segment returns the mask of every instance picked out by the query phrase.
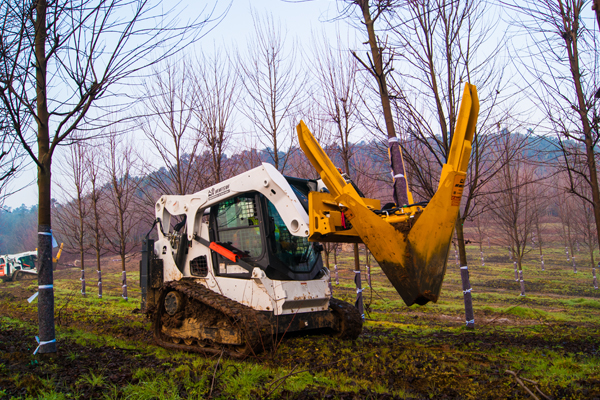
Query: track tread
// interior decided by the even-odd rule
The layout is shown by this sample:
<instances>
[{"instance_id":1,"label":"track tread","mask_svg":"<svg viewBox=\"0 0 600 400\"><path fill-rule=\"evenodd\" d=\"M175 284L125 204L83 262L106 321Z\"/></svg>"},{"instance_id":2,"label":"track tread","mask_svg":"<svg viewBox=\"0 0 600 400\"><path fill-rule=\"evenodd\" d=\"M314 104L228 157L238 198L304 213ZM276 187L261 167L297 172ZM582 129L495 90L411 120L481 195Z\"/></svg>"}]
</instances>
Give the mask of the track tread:
<instances>
[{"instance_id":1,"label":"track tread","mask_svg":"<svg viewBox=\"0 0 600 400\"><path fill-rule=\"evenodd\" d=\"M355 340L362 332L363 321L361 316L356 307L349 303L335 298L331 298L329 308L341 319L341 330L334 335L339 338L349 340Z\"/></svg>"},{"instance_id":2,"label":"track tread","mask_svg":"<svg viewBox=\"0 0 600 400\"><path fill-rule=\"evenodd\" d=\"M207 288L193 279L185 279L168 282L163 287L154 318L154 336L159 345L168 348L211 354L218 354L222 353L234 358L243 358L260 353L271 346L272 338L272 329L267 317L251 308L228 298ZM178 344L167 342L161 338L166 335L161 331L162 325L162 317L164 310L164 297L170 290L175 290L223 314L234 327L239 327L246 342L245 346L239 346L237 351L231 346L216 343L211 347L202 347L195 345Z\"/></svg>"}]
</instances>

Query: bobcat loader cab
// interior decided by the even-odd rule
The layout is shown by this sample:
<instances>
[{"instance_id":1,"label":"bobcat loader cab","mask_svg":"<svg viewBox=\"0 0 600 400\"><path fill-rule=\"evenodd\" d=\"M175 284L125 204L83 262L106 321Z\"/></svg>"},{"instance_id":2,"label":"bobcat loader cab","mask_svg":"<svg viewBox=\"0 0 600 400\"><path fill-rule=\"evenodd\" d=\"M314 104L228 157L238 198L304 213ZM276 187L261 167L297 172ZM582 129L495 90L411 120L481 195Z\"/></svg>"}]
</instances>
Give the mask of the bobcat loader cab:
<instances>
[{"instance_id":1,"label":"bobcat loader cab","mask_svg":"<svg viewBox=\"0 0 600 400\"><path fill-rule=\"evenodd\" d=\"M449 246L460 203L478 109L476 87L466 84L448 163L444 165L438 190L428 205L402 205L389 210L380 210L380 201L360 196L353 185L341 175L302 121L297 128L301 147L321 178L317 181L285 177L268 163L193 194L178 196L162 196L155 205L158 240L145 239L140 266L143 309L152 316L155 340L163 347L217 354L223 351L234 357L243 357L262 351L272 343L274 335L298 331L326 332L342 338L355 339L362 331L362 319L355 307L331 297L329 270L323 268L318 241L364 243L372 253L389 279L408 305L437 301L445 271Z\"/></svg>"}]
</instances>

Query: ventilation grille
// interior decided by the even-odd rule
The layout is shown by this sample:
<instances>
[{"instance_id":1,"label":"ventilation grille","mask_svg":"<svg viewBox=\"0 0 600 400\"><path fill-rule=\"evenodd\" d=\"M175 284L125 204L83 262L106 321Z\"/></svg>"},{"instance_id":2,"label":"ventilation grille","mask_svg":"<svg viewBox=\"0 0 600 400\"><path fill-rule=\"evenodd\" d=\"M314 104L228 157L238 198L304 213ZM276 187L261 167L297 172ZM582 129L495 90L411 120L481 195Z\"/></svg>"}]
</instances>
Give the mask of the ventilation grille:
<instances>
[{"instance_id":1,"label":"ventilation grille","mask_svg":"<svg viewBox=\"0 0 600 400\"><path fill-rule=\"evenodd\" d=\"M197 276L203 277L207 276L208 272L208 267L207 260L205 255L202 255L190 261L190 271L192 275Z\"/></svg>"}]
</instances>

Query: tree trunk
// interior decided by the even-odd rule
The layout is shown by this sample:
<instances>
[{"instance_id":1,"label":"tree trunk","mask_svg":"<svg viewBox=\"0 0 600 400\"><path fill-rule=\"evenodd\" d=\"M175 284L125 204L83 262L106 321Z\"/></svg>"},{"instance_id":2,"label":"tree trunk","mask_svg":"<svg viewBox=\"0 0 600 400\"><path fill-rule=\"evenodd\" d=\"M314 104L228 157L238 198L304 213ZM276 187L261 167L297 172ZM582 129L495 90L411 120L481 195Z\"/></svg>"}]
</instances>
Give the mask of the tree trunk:
<instances>
[{"instance_id":1,"label":"tree trunk","mask_svg":"<svg viewBox=\"0 0 600 400\"><path fill-rule=\"evenodd\" d=\"M536 228L539 246L539 248L541 264L542 271L545 271L544 264L543 256L542 239L541 234L541 230L539 226L539 222L536 218Z\"/></svg>"},{"instance_id":2,"label":"tree trunk","mask_svg":"<svg viewBox=\"0 0 600 400\"><path fill-rule=\"evenodd\" d=\"M127 286L126 274L125 261L125 257L122 253L121 257L122 267L122 297L126 300L124 301L128 301Z\"/></svg>"},{"instance_id":3,"label":"tree trunk","mask_svg":"<svg viewBox=\"0 0 600 400\"><path fill-rule=\"evenodd\" d=\"M589 108L588 103L583 88L582 82L582 77L579 66L579 57L577 45L577 34L579 31L579 20L573 20L573 30L567 35L563 35L569 60L570 68L577 97L578 107L578 111L582 124L586 153L586 161L589 173L589 179L592 196L592 201L596 226L597 240L600 240L600 188L598 182L598 177L595 157L596 143L592 136L592 127L588 118ZM598 18L598 1L594 0L593 4ZM567 22L564 16L562 21ZM600 24L600 19L597 20Z\"/></svg>"},{"instance_id":4,"label":"tree trunk","mask_svg":"<svg viewBox=\"0 0 600 400\"><path fill-rule=\"evenodd\" d=\"M334 267L335 279L336 285L339 285L339 278L337 264L337 248L335 248L334 251Z\"/></svg>"},{"instance_id":5,"label":"tree trunk","mask_svg":"<svg viewBox=\"0 0 600 400\"><path fill-rule=\"evenodd\" d=\"M80 236L80 247L81 269L81 275L80 279L81 283L81 292L82 296L86 297L85 271L84 264L85 252L84 250L82 237ZM83 235L83 217L81 211L81 200L79 197L80 221L80 235Z\"/></svg>"},{"instance_id":6,"label":"tree trunk","mask_svg":"<svg viewBox=\"0 0 600 400\"><path fill-rule=\"evenodd\" d=\"M36 97L38 132L38 192L39 196L38 221L38 258L39 262L38 275L38 288L39 292L38 303L39 343L38 349L40 353L55 353L57 349L55 335L52 254L51 209L51 161L49 133L49 115L47 107L46 80L47 68L47 62L45 50L46 36L46 11L47 5L46 0L38 0L36 6L35 36L36 74Z\"/></svg>"},{"instance_id":7,"label":"tree trunk","mask_svg":"<svg viewBox=\"0 0 600 400\"><path fill-rule=\"evenodd\" d=\"M99 269L97 270L98 274L98 296L101 300L102 296L102 278L101 269ZM98 268L100 268L99 266Z\"/></svg>"},{"instance_id":8,"label":"tree trunk","mask_svg":"<svg viewBox=\"0 0 600 400\"><path fill-rule=\"evenodd\" d=\"M369 251L367 247L365 245L365 254L366 262L367 278L367 282L370 289L372 289L371 278L371 269L370 262Z\"/></svg>"},{"instance_id":9,"label":"tree trunk","mask_svg":"<svg viewBox=\"0 0 600 400\"><path fill-rule=\"evenodd\" d=\"M600 0L593 0L592 5L592 10L596 11L595 12L598 25L599 29L600 27Z\"/></svg>"},{"instance_id":10,"label":"tree trunk","mask_svg":"<svg viewBox=\"0 0 600 400\"><path fill-rule=\"evenodd\" d=\"M574 262L575 254L573 243L570 226L570 222L567 226L568 239L568 243L570 252L571 258L573 258L573 265L575 265L575 260Z\"/></svg>"},{"instance_id":11,"label":"tree trunk","mask_svg":"<svg viewBox=\"0 0 600 400\"><path fill-rule=\"evenodd\" d=\"M598 183L598 179L596 166L595 159L595 147L590 135L586 135L586 151L588 168L590 175L589 180L591 184L594 215L596 224L596 231L597 239L600 240L600 189Z\"/></svg>"},{"instance_id":12,"label":"tree trunk","mask_svg":"<svg viewBox=\"0 0 600 400\"><path fill-rule=\"evenodd\" d=\"M85 276L85 272L82 263L81 274L81 278L80 276L81 284L81 292L82 296L86 297L86 293Z\"/></svg>"},{"instance_id":13,"label":"tree trunk","mask_svg":"<svg viewBox=\"0 0 600 400\"><path fill-rule=\"evenodd\" d=\"M98 297L102 299L102 275L101 270L100 253L99 240L97 236L96 241L96 259L97 263L98 281ZM98 233L95 234L98 235Z\"/></svg>"},{"instance_id":14,"label":"tree trunk","mask_svg":"<svg viewBox=\"0 0 600 400\"><path fill-rule=\"evenodd\" d=\"M520 284L521 292L520 296L525 296L525 283L523 277L523 273L522 269L519 270L520 278Z\"/></svg>"},{"instance_id":15,"label":"tree trunk","mask_svg":"<svg viewBox=\"0 0 600 400\"><path fill-rule=\"evenodd\" d=\"M482 267L485 266L484 256L483 247L483 240L481 240L479 245L480 249L481 265Z\"/></svg>"},{"instance_id":16,"label":"tree trunk","mask_svg":"<svg viewBox=\"0 0 600 400\"><path fill-rule=\"evenodd\" d=\"M371 18L369 0L359 0L357 2L361 9L368 35L368 40L371 50L374 70L369 71L374 74L377 81L388 138L391 165L394 178L394 191L393 195L396 203L399 206L408 204L408 184L401 150L398 141L395 130L385 75L383 68L383 61L375 33L374 22Z\"/></svg>"},{"instance_id":17,"label":"tree trunk","mask_svg":"<svg viewBox=\"0 0 600 400\"><path fill-rule=\"evenodd\" d=\"M517 261L513 261L515 277L515 281L517 281L518 283L519 279L518 270Z\"/></svg>"},{"instance_id":18,"label":"tree trunk","mask_svg":"<svg viewBox=\"0 0 600 400\"><path fill-rule=\"evenodd\" d=\"M460 265L459 257L458 248L456 244L457 243L453 241L452 243L454 248L455 254L455 261L456 265Z\"/></svg>"},{"instance_id":19,"label":"tree trunk","mask_svg":"<svg viewBox=\"0 0 600 400\"><path fill-rule=\"evenodd\" d=\"M327 271L330 271L329 258L329 252L325 250L322 251L325 253L325 263ZM331 273L328 282L328 284L330 292L330 297L333 297L333 289L331 279Z\"/></svg>"},{"instance_id":20,"label":"tree trunk","mask_svg":"<svg viewBox=\"0 0 600 400\"><path fill-rule=\"evenodd\" d=\"M358 244L353 244L354 256L354 271L355 275L354 279L356 287L357 296L355 305L361 315L362 319L365 319L364 312L363 296L362 294L363 290L362 287L360 265Z\"/></svg>"},{"instance_id":21,"label":"tree trunk","mask_svg":"<svg viewBox=\"0 0 600 400\"><path fill-rule=\"evenodd\" d=\"M521 292L520 296L525 296L525 282L524 282L522 266L523 254L520 248L518 248L516 254L515 253L516 263L515 268L519 267L518 268L518 272L517 281L520 282L520 286ZM518 242L517 245L518 247Z\"/></svg>"},{"instance_id":22,"label":"tree trunk","mask_svg":"<svg viewBox=\"0 0 600 400\"><path fill-rule=\"evenodd\" d=\"M459 215L456 222L456 231L460 261L460 269L464 301L466 325L467 329L474 329L475 325L471 289L466 256L466 250L464 240L463 223L464 219Z\"/></svg>"},{"instance_id":23,"label":"tree trunk","mask_svg":"<svg viewBox=\"0 0 600 400\"><path fill-rule=\"evenodd\" d=\"M78 213L79 221L79 228L78 237L80 254L81 262L81 292L82 296L86 296L85 272L84 263L85 265L84 229L84 216L82 200L82 191L79 179L80 179L81 175L78 175L78 172L75 172L75 166L74 169L74 174L76 182L77 198ZM82 163L81 157L78 162Z\"/></svg>"},{"instance_id":24,"label":"tree trunk","mask_svg":"<svg viewBox=\"0 0 600 400\"><path fill-rule=\"evenodd\" d=\"M594 288L597 289L598 289L597 279L596 274L596 269L594 266L592 270L593 274L593 280ZM598 267L600 268L600 263L599 261Z\"/></svg>"}]
</instances>

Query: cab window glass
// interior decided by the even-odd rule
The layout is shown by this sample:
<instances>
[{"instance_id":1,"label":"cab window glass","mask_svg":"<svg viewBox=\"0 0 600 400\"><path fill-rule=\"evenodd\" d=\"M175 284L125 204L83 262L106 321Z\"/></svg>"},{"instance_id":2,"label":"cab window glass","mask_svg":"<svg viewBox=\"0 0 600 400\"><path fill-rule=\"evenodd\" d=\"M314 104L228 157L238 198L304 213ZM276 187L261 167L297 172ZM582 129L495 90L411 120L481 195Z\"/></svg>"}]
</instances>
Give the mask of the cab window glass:
<instances>
[{"instance_id":1,"label":"cab window glass","mask_svg":"<svg viewBox=\"0 0 600 400\"><path fill-rule=\"evenodd\" d=\"M30 255L26 256L24 256L20 258L20 261L24 269L35 269L35 257Z\"/></svg>"},{"instance_id":2,"label":"cab window glass","mask_svg":"<svg viewBox=\"0 0 600 400\"><path fill-rule=\"evenodd\" d=\"M305 237L294 236L289 231L283 220L274 205L269 200L268 205L268 214L271 219L274 230L275 252L277 258L295 273L310 272L318 259L318 254L314 250L311 242Z\"/></svg>"},{"instance_id":3,"label":"cab window glass","mask_svg":"<svg viewBox=\"0 0 600 400\"><path fill-rule=\"evenodd\" d=\"M258 226L258 217L256 203L254 196L249 197L243 196L239 196L225 201L219 204L217 215L217 223L219 229L224 229L241 227Z\"/></svg>"},{"instance_id":4,"label":"cab window glass","mask_svg":"<svg viewBox=\"0 0 600 400\"><path fill-rule=\"evenodd\" d=\"M221 242L229 243L234 247L244 252L253 258L259 257L262 253L262 243L257 208L256 199L254 195L245 195L224 201L218 205L216 220L217 224L219 240Z\"/></svg>"}]
</instances>

